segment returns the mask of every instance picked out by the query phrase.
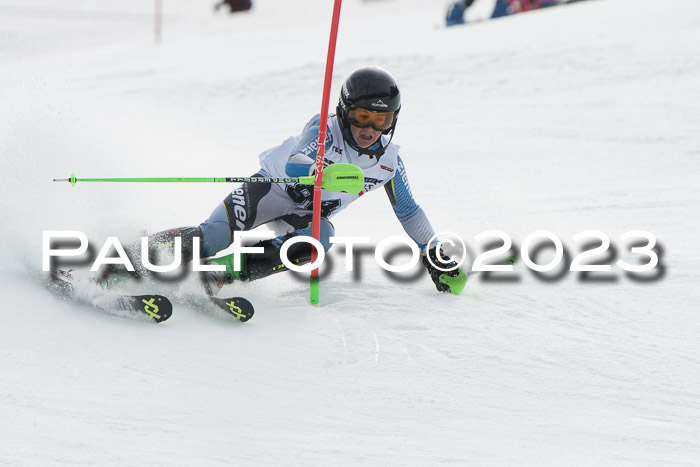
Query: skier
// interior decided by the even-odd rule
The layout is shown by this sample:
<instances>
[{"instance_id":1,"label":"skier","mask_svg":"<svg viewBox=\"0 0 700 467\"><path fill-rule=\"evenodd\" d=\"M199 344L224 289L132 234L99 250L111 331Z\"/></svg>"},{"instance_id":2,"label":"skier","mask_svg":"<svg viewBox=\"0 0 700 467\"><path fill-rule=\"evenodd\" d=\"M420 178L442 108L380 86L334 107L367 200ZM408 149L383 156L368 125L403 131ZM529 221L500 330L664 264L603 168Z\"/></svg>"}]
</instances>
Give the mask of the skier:
<instances>
[{"instance_id":1,"label":"skier","mask_svg":"<svg viewBox=\"0 0 700 467\"><path fill-rule=\"evenodd\" d=\"M496 0L492 14L491 19L499 18L505 16L512 14L513 10L511 6L512 0Z\"/></svg>"},{"instance_id":2,"label":"skier","mask_svg":"<svg viewBox=\"0 0 700 467\"><path fill-rule=\"evenodd\" d=\"M382 68L366 67L354 71L343 84L335 115L329 115L325 149L325 167L337 163L350 163L361 168L364 175L364 188L359 194L339 193L323 190L320 229L320 242L326 251L332 246L329 239L336 232L329 219L365 193L384 186L396 214L406 232L423 251L423 261L438 291L460 293L466 281L466 274L449 258L428 243L435 233L426 215L413 198L407 179L406 170L398 153L400 148L392 142L401 106L400 91L393 77ZM283 234L271 240L262 241L253 246L264 247L264 254L242 254L240 271L233 270L233 254L207 261L208 264L224 264L226 272L206 272L203 281L210 294L216 294L222 286L235 280L256 280L286 269L280 258L280 249L284 241L295 236L311 236L313 187L294 183L244 183L229 194L213 211L207 220L196 227L177 228L155 234L149 238L149 245L172 247L174 237L181 237L183 262L193 259L193 238L200 238L200 258L212 257L229 246L233 240L233 232L250 230L264 224L273 223L274 230ZM299 177L314 174L319 130L319 115L308 122L299 136L289 138L280 145L259 155L261 167L254 177ZM288 249L287 256L292 263L301 265L311 261L312 247L308 242L300 242ZM104 271L102 279L107 281L114 268ZM134 261L137 270L142 276L146 272ZM434 265L453 270L447 272L437 269Z\"/></svg>"},{"instance_id":3,"label":"skier","mask_svg":"<svg viewBox=\"0 0 700 467\"><path fill-rule=\"evenodd\" d=\"M447 11L446 16L446 26L456 25L465 23L465 14L467 9L473 4L475 0L457 0L450 4Z\"/></svg>"},{"instance_id":4,"label":"skier","mask_svg":"<svg viewBox=\"0 0 700 467\"><path fill-rule=\"evenodd\" d=\"M225 5L229 5L229 12L233 14L234 13L239 11L243 11L250 10L252 6L251 0L222 0L214 5L214 10L217 11Z\"/></svg>"},{"instance_id":5,"label":"skier","mask_svg":"<svg viewBox=\"0 0 700 467\"><path fill-rule=\"evenodd\" d=\"M513 14L525 12L556 5L558 4L558 0L514 0L504 1L498 0L491 18L503 16L509 14Z\"/></svg>"}]
</instances>

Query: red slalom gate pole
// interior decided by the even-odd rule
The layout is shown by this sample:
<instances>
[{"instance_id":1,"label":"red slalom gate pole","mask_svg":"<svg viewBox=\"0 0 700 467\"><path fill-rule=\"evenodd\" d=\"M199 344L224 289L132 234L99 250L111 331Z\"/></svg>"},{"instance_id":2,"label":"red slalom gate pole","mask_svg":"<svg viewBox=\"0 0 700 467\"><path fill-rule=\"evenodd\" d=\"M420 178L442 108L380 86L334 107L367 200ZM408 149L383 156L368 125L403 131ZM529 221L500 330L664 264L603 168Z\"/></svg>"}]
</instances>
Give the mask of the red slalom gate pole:
<instances>
[{"instance_id":1,"label":"red slalom gate pole","mask_svg":"<svg viewBox=\"0 0 700 467\"><path fill-rule=\"evenodd\" d=\"M318 146L316 158L316 165L313 202L312 231L312 237L320 241L321 198L322 194L322 184L325 153L325 143L327 130L328 110L335 52L341 5L342 0L335 0L333 12L327 57L319 129ZM311 273L310 284L310 302L317 305L319 301L319 268L315 268ZM318 253L312 245L312 264L318 257Z\"/></svg>"}]
</instances>

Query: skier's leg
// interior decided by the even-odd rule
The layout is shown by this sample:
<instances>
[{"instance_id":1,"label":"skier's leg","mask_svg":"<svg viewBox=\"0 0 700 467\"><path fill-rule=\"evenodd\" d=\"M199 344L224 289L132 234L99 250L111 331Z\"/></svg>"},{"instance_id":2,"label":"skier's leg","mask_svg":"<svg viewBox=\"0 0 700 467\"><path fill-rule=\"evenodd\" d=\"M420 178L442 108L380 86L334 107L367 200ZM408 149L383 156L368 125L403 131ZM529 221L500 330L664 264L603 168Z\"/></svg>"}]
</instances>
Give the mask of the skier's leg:
<instances>
[{"instance_id":1,"label":"skier's leg","mask_svg":"<svg viewBox=\"0 0 700 467\"><path fill-rule=\"evenodd\" d=\"M276 273L288 270L281 258L281 248L285 241L293 237L300 236L311 237L311 214L289 214L276 219L286 224L286 233L272 239L259 242L251 246L264 248L263 253L249 253L240 255L240 270L234 270L234 254L225 256L211 260L207 264L218 264L226 266L226 272L210 274L207 280L210 282L210 287L214 292L224 284L237 280L244 280L251 281L263 278ZM293 245L287 250L287 257L292 264L301 265L311 262L312 246L307 242L301 242ZM325 251L329 250L332 245L329 240L335 233L332 223L325 218L321 218L319 239Z\"/></svg>"},{"instance_id":2,"label":"skier's leg","mask_svg":"<svg viewBox=\"0 0 700 467\"><path fill-rule=\"evenodd\" d=\"M194 257L194 238L199 237L199 257L203 258L214 255L229 246L233 239L233 232L237 230L249 230L292 211L296 206L282 190L268 183L244 183L228 195L225 200L216 207L208 219L198 226L179 227L158 232L149 236L149 250L148 255L150 263L155 265L170 264L174 255L175 239L179 237L181 241L182 264L188 264ZM124 247L136 272L129 272L120 265L105 265L98 273L94 280L101 285L110 286L123 278L146 277L150 272L141 261L141 242ZM256 177L266 177L267 173L262 172L252 175Z\"/></svg>"},{"instance_id":3,"label":"skier's leg","mask_svg":"<svg viewBox=\"0 0 700 467\"><path fill-rule=\"evenodd\" d=\"M148 255L150 263L156 265L169 264L174 256L175 239L180 237L182 264L189 264L194 258L194 238L199 237L199 258L211 256L231 245L233 230L248 230L270 219L264 217L260 219L258 206L271 190L271 184L252 184L244 183L230 194L212 213L208 220L197 226L178 227L158 232L148 237ZM108 265L101 270L96 281L109 284L117 274L126 274L130 276L142 277L147 276L150 272L141 261L141 242L124 247L136 271L130 274L121 266ZM267 216L274 216L286 212L286 208L278 213L263 213ZM269 202L264 210L269 211ZM264 174L256 174L253 176L264 176Z\"/></svg>"},{"instance_id":4,"label":"skier's leg","mask_svg":"<svg viewBox=\"0 0 700 467\"><path fill-rule=\"evenodd\" d=\"M217 206L206 221L199 225L202 236L202 246L201 257L210 257L230 246L233 241L234 231L248 231L286 215L297 208L296 204L279 188L275 185L265 184L245 184L233 191L222 203ZM262 177L269 176L262 172L255 175Z\"/></svg>"},{"instance_id":5,"label":"skier's leg","mask_svg":"<svg viewBox=\"0 0 700 467\"><path fill-rule=\"evenodd\" d=\"M213 256L218 252L225 249L232 243L234 231L250 230L287 212L293 204L284 194L276 194L277 190L272 190L272 185L265 183L244 183L228 195L213 211L207 220L196 227L182 227L159 232L149 237L151 248L172 248L175 237L182 237L182 256L184 264L190 262L193 257L193 237L200 237L199 258ZM257 172L253 177L262 177L267 175Z\"/></svg>"},{"instance_id":6,"label":"skier's leg","mask_svg":"<svg viewBox=\"0 0 700 467\"><path fill-rule=\"evenodd\" d=\"M180 227L159 232L148 237L148 259L151 265L160 265L172 263L175 252L175 238L179 236L181 243L181 256L182 264L187 264L193 260L193 238L202 236L199 227ZM121 265L108 264L101 267L94 279L95 282L104 287L110 287L126 279L138 279L148 276L151 271L142 263L142 251L141 242L125 245L125 252L134 268L133 272L128 271Z\"/></svg>"},{"instance_id":7,"label":"skier's leg","mask_svg":"<svg viewBox=\"0 0 700 467\"><path fill-rule=\"evenodd\" d=\"M247 269L243 278L250 281L256 280L288 269L283 263L281 257L281 248L285 241L296 236L304 236L311 237L311 223L307 216L300 216L290 215L283 218L284 222L305 222L306 226L298 228L284 235L279 236L271 240L265 240L253 246L264 247L264 252L260 254L246 254ZM311 262L312 252L312 245L307 242L300 242L291 246L287 252L287 257L292 264L301 265ZM320 227L320 242L326 252L332 245L329 240L335 233L332 223L325 218L321 218ZM295 216L299 219L291 219Z\"/></svg>"}]
</instances>

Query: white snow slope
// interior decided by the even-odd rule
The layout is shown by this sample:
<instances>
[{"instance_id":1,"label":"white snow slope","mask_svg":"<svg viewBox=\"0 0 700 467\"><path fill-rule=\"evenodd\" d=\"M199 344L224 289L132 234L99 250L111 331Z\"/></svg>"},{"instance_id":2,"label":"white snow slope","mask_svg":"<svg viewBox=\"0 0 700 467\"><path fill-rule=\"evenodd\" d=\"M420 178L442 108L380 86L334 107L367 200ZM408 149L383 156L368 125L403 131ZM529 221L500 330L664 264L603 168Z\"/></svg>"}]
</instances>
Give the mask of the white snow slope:
<instances>
[{"instance_id":1,"label":"white snow slope","mask_svg":"<svg viewBox=\"0 0 700 467\"><path fill-rule=\"evenodd\" d=\"M331 100L334 107L342 80L358 66L379 65L394 73L402 88L403 106L396 135L415 195L438 231L455 231L469 244L470 260L485 247L473 237L486 230L502 230L519 246L530 233L547 229L563 240L569 255L558 269L540 278L521 260L511 281L488 281L476 274L461 296L438 294L419 266L414 279L390 277L365 252L355 273L345 272L342 252L330 254L335 266L322 277L320 306L309 305L307 276L287 273L227 291L249 297L256 304L256 317L244 325L187 302L197 289L192 276L168 292L177 306L172 319L158 326L65 301L48 291L41 263L43 230L81 230L100 248L108 235L121 238L202 222L233 187L215 184L127 185L52 183L58 177L183 176L248 176L257 170L257 154L299 132L309 118L319 112L332 1L257 0L252 12L214 15L209 1L165 0L161 44L153 43L152 2L137 0L0 0L1 303L0 308L0 465L700 465L699 213L700 197L700 4L696 1L594 0L462 27L442 28L443 3L418 0L344 1ZM369 236L373 242L403 232L383 192L366 196L334 219L338 236ZM574 242L574 234L595 229L610 237L615 250L589 260L613 265L612 271L583 277L566 269L586 241ZM619 237L636 229L656 235L661 263L650 273L630 276L613 263L621 258L634 264L647 262ZM546 248L536 261L545 265L554 250Z\"/></svg>"}]
</instances>

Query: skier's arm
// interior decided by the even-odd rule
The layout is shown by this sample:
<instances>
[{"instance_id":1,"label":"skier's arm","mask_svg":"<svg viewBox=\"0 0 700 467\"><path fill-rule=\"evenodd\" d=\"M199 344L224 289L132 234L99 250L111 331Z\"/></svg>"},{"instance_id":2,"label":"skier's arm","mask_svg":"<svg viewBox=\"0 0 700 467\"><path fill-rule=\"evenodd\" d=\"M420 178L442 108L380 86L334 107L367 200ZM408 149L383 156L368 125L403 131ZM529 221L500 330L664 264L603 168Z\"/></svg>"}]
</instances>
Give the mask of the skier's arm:
<instances>
[{"instance_id":1,"label":"skier's arm","mask_svg":"<svg viewBox=\"0 0 700 467\"><path fill-rule=\"evenodd\" d=\"M426 247L429 240L435 233L423 209L417 204L411 192L406 173L405 167L400 157L398 157L397 169L393 178L384 186L390 201L393 209L407 234L423 249Z\"/></svg>"},{"instance_id":2,"label":"skier's arm","mask_svg":"<svg viewBox=\"0 0 700 467\"><path fill-rule=\"evenodd\" d=\"M314 124L309 124L305 129L298 143L292 152L286 164L285 168L286 176L293 177L309 176L315 167L315 157L317 149L319 126L318 121Z\"/></svg>"},{"instance_id":3,"label":"skier's arm","mask_svg":"<svg viewBox=\"0 0 700 467\"><path fill-rule=\"evenodd\" d=\"M392 179L385 187L395 213L407 234L423 249L423 262L438 291L460 294L466 282L466 274L441 251L437 251L436 247L427 244L435 233L425 213L416 202L412 195L408 182L406 171L401 158L398 157L397 171ZM439 265L442 269L438 269L433 265ZM455 268L449 271L443 269Z\"/></svg>"}]
</instances>

